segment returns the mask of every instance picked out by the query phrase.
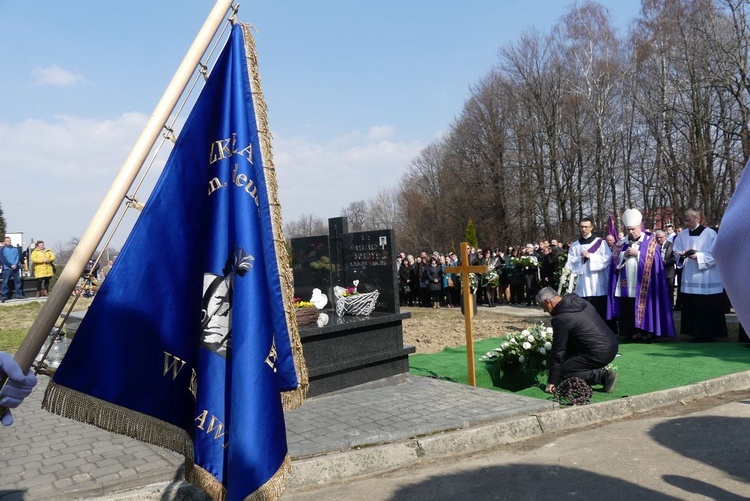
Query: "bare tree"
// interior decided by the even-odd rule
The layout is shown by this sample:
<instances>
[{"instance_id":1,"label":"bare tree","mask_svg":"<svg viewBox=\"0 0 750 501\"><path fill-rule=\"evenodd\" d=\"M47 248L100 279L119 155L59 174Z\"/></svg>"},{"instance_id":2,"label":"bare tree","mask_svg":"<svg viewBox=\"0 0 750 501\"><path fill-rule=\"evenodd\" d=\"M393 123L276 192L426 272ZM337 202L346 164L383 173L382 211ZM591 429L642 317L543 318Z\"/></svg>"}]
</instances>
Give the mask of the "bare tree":
<instances>
[{"instance_id":1,"label":"bare tree","mask_svg":"<svg viewBox=\"0 0 750 501\"><path fill-rule=\"evenodd\" d=\"M288 240L293 238L314 236L319 235L326 235L328 232L328 225L323 219L312 214L302 214L297 220L288 223L284 225L285 238Z\"/></svg>"},{"instance_id":2,"label":"bare tree","mask_svg":"<svg viewBox=\"0 0 750 501\"><path fill-rule=\"evenodd\" d=\"M387 229L394 228L399 214L399 206L396 188L390 190L380 190L375 197L368 202L367 221L366 227L368 230Z\"/></svg>"},{"instance_id":3,"label":"bare tree","mask_svg":"<svg viewBox=\"0 0 750 501\"><path fill-rule=\"evenodd\" d=\"M346 217L348 221L348 227L349 231L354 232L364 231L367 229L368 209L367 201L361 200L359 201L353 202L343 209L342 210L342 216Z\"/></svg>"},{"instance_id":4,"label":"bare tree","mask_svg":"<svg viewBox=\"0 0 750 501\"><path fill-rule=\"evenodd\" d=\"M446 135L420 151L396 190L379 194L372 199L351 203L344 211L353 230L392 226L402 249L411 251L449 249L462 239L467 220L474 220L481 245L505 245L549 237L574 238L578 218L589 214L602 228L610 214L617 216L624 208L635 207L644 211L647 226L658 225L679 216L687 206L698 206L709 220L719 221L750 153L750 35L747 0L642 0L642 12L625 37L618 37L605 8L591 0L575 5L548 34L530 30L498 50L498 64L471 87L470 96Z\"/></svg>"}]
</instances>

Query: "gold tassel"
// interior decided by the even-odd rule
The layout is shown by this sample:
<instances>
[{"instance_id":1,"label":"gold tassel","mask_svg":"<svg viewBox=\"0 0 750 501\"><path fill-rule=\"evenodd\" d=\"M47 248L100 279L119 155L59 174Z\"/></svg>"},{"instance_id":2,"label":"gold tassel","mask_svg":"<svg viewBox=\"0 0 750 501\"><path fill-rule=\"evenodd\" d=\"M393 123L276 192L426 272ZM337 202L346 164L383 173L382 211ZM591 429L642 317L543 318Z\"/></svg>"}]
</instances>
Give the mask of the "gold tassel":
<instances>
[{"instance_id":1,"label":"gold tassel","mask_svg":"<svg viewBox=\"0 0 750 501\"><path fill-rule=\"evenodd\" d=\"M277 471L269 480L254 492L245 497L243 501L278 501L284 493L286 481L291 472L291 458L287 455ZM186 463L186 479L195 486L203 490L215 501L225 501L227 494L226 490L222 484L212 475L209 472L197 465L193 464L188 468Z\"/></svg>"},{"instance_id":2,"label":"gold tassel","mask_svg":"<svg viewBox=\"0 0 750 501\"><path fill-rule=\"evenodd\" d=\"M43 398L42 407L52 413L78 421L96 426L102 429L174 451L192 460L194 456L192 440L184 430L174 425L147 415L105 401L57 384L51 380Z\"/></svg>"},{"instance_id":3,"label":"gold tassel","mask_svg":"<svg viewBox=\"0 0 750 501\"><path fill-rule=\"evenodd\" d=\"M225 501L227 494L226 490L219 480L207 471L199 466L192 463L188 465L186 460L185 477L187 481L206 492L211 497L213 501Z\"/></svg>"},{"instance_id":4,"label":"gold tassel","mask_svg":"<svg viewBox=\"0 0 750 501\"><path fill-rule=\"evenodd\" d=\"M280 467L277 471L265 484L245 498L243 501L278 501L282 496L285 490L286 481L291 472L291 458L287 455L284 459Z\"/></svg>"},{"instance_id":5,"label":"gold tassel","mask_svg":"<svg viewBox=\"0 0 750 501\"><path fill-rule=\"evenodd\" d=\"M257 54L250 24L242 24L249 79L256 116L268 196L277 262L279 273L281 290L285 307L286 319L299 388L281 394L284 410L291 410L300 406L306 397L309 384L308 373L304 357L293 305L294 291L288 253L282 229L283 228L280 204L278 198L276 174L272 156L271 137L268 126L267 108L262 91L257 63Z\"/></svg>"}]
</instances>

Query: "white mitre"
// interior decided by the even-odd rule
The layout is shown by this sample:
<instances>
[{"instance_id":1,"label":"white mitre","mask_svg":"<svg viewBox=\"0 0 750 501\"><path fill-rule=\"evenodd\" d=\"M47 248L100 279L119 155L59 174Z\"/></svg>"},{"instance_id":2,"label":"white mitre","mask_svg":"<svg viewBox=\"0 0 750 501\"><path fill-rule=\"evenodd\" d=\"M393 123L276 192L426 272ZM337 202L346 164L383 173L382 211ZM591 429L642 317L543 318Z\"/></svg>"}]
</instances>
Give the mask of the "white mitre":
<instances>
[{"instance_id":1,"label":"white mitre","mask_svg":"<svg viewBox=\"0 0 750 501\"><path fill-rule=\"evenodd\" d=\"M626 228L629 227L640 227L642 220L642 216L641 212L636 209L628 209L623 212L622 218L623 224Z\"/></svg>"},{"instance_id":2,"label":"white mitre","mask_svg":"<svg viewBox=\"0 0 750 501\"><path fill-rule=\"evenodd\" d=\"M316 308L320 310L324 308L328 302L328 298L323 294L319 288L314 288L312 296L310 301Z\"/></svg>"}]
</instances>

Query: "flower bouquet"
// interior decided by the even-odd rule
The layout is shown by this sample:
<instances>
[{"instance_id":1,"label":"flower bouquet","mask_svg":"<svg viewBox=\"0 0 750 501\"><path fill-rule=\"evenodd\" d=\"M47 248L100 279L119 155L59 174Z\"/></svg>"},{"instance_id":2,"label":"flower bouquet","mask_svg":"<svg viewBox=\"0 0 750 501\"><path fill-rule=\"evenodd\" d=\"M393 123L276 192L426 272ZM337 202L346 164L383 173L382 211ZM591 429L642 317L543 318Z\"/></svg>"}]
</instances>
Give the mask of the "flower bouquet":
<instances>
[{"instance_id":1,"label":"flower bouquet","mask_svg":"<svg viewBox=\"0 0 750 501\"><path fill-rule=\"evenodd\" d=\"M539 267L539 262L536 256L524 256L517 258L512 258L513 263L520 267L522 269L535 269Z\"/></svg>"},{"instance_id":2,"label":"flower bouquet","mask_svg":"<svg viewBox=\"0 0 750 501\"><path fill-rule=\"evenodd\" d=\"M353 282L354 287L345 288L338 286L334 286L335 308L338 316L349 315L367 315L371 314L375 307L379 295L379 291L363 293L358 292L357 287L359 280Z\"/></svg>"},{"instance_id":3,"label":"flower bouquet","mask_svg":"<svg viewBox=\"0 0 750 501\"><path fill-rule=\"evenodd\" d=\"M577 279L577 275L573 274L570 268L564 267L561 272L559 280L558 291L559 295L564 295L569 293L574 292L576 284Z\"/></svg>"},{"instance_id":4,"label":"flower bouquet","mask_svg":"<svg viewBox=\"0 0 750 501\"><path fill-rule=\"evenodd\" d=\"M485 286L489 288L497 287L499 283L499 275L497 271L493 270L482 275L482 281Z\"/></svg>"},{"instance_id":5,"label":"flower bouquet","mask_svg":"<svg viewBox=\"0 0 750 501\"><path fill-rule=\"evenodd\" d=\"M547 361L548 353L552 346L552 328L540 323L516 333L508 335L500 346L482 356L479 360L493 366L493 380L497 379L497 385L512 391L517 391L538 384L539 375L547 371Z\"/></svg>"}]
</instances>

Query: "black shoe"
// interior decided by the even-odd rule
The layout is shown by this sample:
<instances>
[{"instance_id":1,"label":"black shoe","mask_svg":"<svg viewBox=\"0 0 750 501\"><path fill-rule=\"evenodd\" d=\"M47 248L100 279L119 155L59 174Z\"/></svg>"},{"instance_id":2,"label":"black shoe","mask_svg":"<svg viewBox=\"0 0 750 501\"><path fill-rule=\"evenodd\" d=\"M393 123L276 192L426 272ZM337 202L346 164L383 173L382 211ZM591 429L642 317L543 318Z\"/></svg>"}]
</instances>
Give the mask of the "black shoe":
<instances>
[{"instance_id":1,"label":"black shoe","mask_svg":"<svg viewBox=\"0 0 750 501\"><path fill-rule=\"evenodd\" d=\"M614 388L616 381L618 377L618 373L610 370L605 370L602 378L603 390L606 393L610 393Z\"/></svg>"}]
</instances>

